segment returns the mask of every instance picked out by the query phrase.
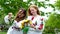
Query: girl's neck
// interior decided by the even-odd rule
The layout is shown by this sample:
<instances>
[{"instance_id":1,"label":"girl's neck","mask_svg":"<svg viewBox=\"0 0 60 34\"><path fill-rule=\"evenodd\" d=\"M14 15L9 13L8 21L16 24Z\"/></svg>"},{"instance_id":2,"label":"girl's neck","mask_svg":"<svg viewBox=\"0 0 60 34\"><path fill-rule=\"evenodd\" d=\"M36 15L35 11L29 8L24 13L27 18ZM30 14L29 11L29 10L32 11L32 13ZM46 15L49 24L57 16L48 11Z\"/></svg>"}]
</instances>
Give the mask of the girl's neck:
<instances>
[{"instance_id":1,"label":"girl's neck","mask_svg":"<svg viewBox=\"0 0 60 34\"><path fill-rule=\"evenodd\" d=\"M18 22L22 20L17 18L16 21Z\"/></svg>"},{"instance_id":2,"label":"girl's neck","mask_svg":"<svg viewBox=\"0 0 60 34\"><path fill-rule=\"evenodd\" d=\"M17 18L16 21L18 22L24 20L24 18Z\"/></svg>"},{"instance_id":3,"label":"girl's neck","mask_svg":"<svg viewBox=\"0 0 60 34\"><path fill-rule=\"evenodd\" d=\"M33 16L37 16L39 14L33 14L35 15L31 15Z\"/></svg>"}]
</instances>

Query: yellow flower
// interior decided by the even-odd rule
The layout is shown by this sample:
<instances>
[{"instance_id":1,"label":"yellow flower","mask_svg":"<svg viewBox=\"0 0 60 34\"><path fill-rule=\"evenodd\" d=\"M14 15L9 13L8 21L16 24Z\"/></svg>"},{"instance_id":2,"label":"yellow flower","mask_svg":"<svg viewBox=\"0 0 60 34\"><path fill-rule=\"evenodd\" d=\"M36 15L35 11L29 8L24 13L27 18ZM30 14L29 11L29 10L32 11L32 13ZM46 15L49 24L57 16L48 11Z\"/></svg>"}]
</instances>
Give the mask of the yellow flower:
<instances>
[{"instance_id":1,"label":"yellow flower","mask_svg":"<svg viewBox=\"0 0 60 34\"><path fill-rule=\"evenodd\" d=\"M22 30L24 28L25 24L30 24L31 26L32 22L33 21L27 20L23 20L20 27Z\"/></svg>"}]
</instances>

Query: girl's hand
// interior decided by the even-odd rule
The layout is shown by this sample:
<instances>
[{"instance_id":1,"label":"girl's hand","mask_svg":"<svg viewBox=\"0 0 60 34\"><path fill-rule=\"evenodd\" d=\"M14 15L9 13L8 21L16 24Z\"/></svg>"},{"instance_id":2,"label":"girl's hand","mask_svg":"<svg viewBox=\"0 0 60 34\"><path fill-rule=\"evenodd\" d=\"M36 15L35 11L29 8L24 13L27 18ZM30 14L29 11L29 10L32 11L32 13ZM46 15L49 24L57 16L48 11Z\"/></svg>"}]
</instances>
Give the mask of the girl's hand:
<instances>
[{"instance_id":1,"label":"girl's hand","mask_svg":"<svg viewBox=\"0 0 60 34\"><path fill-rule=\"evenodd\" d=\"M34 25L32 23L31 27L35 29L36 29Z\"/></svg>"},{"instance_id":2,"label":"girl's hand","mask_svg":"<svg viewBox=\"0 0 60 34\"><path fill-rule=\"evenodd\" d=\"M33 28L34 28L34 25L33 24L29 25Z\"/></svg>"}]
</instances>

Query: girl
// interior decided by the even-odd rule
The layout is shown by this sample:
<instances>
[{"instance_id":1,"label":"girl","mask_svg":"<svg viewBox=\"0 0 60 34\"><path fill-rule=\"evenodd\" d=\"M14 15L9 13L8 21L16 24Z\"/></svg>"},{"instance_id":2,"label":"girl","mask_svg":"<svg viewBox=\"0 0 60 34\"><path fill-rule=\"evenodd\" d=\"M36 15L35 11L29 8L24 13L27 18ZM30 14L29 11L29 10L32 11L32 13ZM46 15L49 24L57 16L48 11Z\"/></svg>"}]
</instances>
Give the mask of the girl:
<instances>
[{"instance_id":1,"label":"girl","mask_svg":"<svg viewBox=\"0 0 60 34\"><path fill-rule=\"evenodd\" d=\"M16 17L13 23L13 24L9 29L7 33L8 34L23 34L22 30L19 28L20 25L23 19L24 20L26 17L26 10L22 9L21 8L18 12Z\"/></svg>"},{"instance_id":2,"label":"girl","mask_svg":"<svg viewBox=\"0 0 60 34\"><path fill-rule=\"evenodd\" d=\"M42 34L42 33L44 29L44 17L43 19L40 15L40 13L36 5L31 5L28 10L28 15L29 15L27 19L31 20L34 26L32 29L30 26L28 33L29 34Z\"/></svg>"}]
</instances>

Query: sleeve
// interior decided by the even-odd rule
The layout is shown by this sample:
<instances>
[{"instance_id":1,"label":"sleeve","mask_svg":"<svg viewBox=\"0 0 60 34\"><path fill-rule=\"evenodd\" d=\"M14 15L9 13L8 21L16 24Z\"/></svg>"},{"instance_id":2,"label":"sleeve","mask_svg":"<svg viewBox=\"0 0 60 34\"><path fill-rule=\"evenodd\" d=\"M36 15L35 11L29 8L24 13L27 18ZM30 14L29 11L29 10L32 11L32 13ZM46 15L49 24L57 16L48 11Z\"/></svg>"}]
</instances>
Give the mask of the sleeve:
<instances>
[{"instance_id":1,"label":"sleeve","mask_svg":"<svg viewBox=\"0 0 60 34\"><path fill-rule=\"evenodd\" d=\"M27 20L31 20L31 16L29 16L28 15Z\"/></svg>"},{"instance_id":2,"label":"sleeve","mask_svg":"<svg viewBox=\"0 0 60 34\"><path fill-rule=\"evenodd\" d=\"M12 27L16 26L16 21L14 21L12 25Z\"/></svg>"},{"instance_id":3,"label":"sleeve","mask_svg":"<svg viewBox=\"0 0 60 34\"><path fill-rule=\"evenodd\" d=\"M44 23L47 19L48 21L48 17L44 16L43 15L44 21Z\"/></svg>"},{"instance_id":4,"label":"sleeve","mask_svg":"<svg viewBox=\"0 0 60 34\"><path fill-rule=\"evenodd\" d=\"M18 25L20 24L17 24L17 21L14 21L12 25L12 28L15 29L20 29Z\"/></svg>"},{"instance_id":5,"label":"sleeve","mask_svg":"<svg viewBox=\"0 0 60 34\"><path fill-rule=\"evenodd\" d=\"M44 18L40 17L37 21L36 30L37 30L40 31L38 30L43 31L44 29Z\"/></svg>"}]
</instances>

